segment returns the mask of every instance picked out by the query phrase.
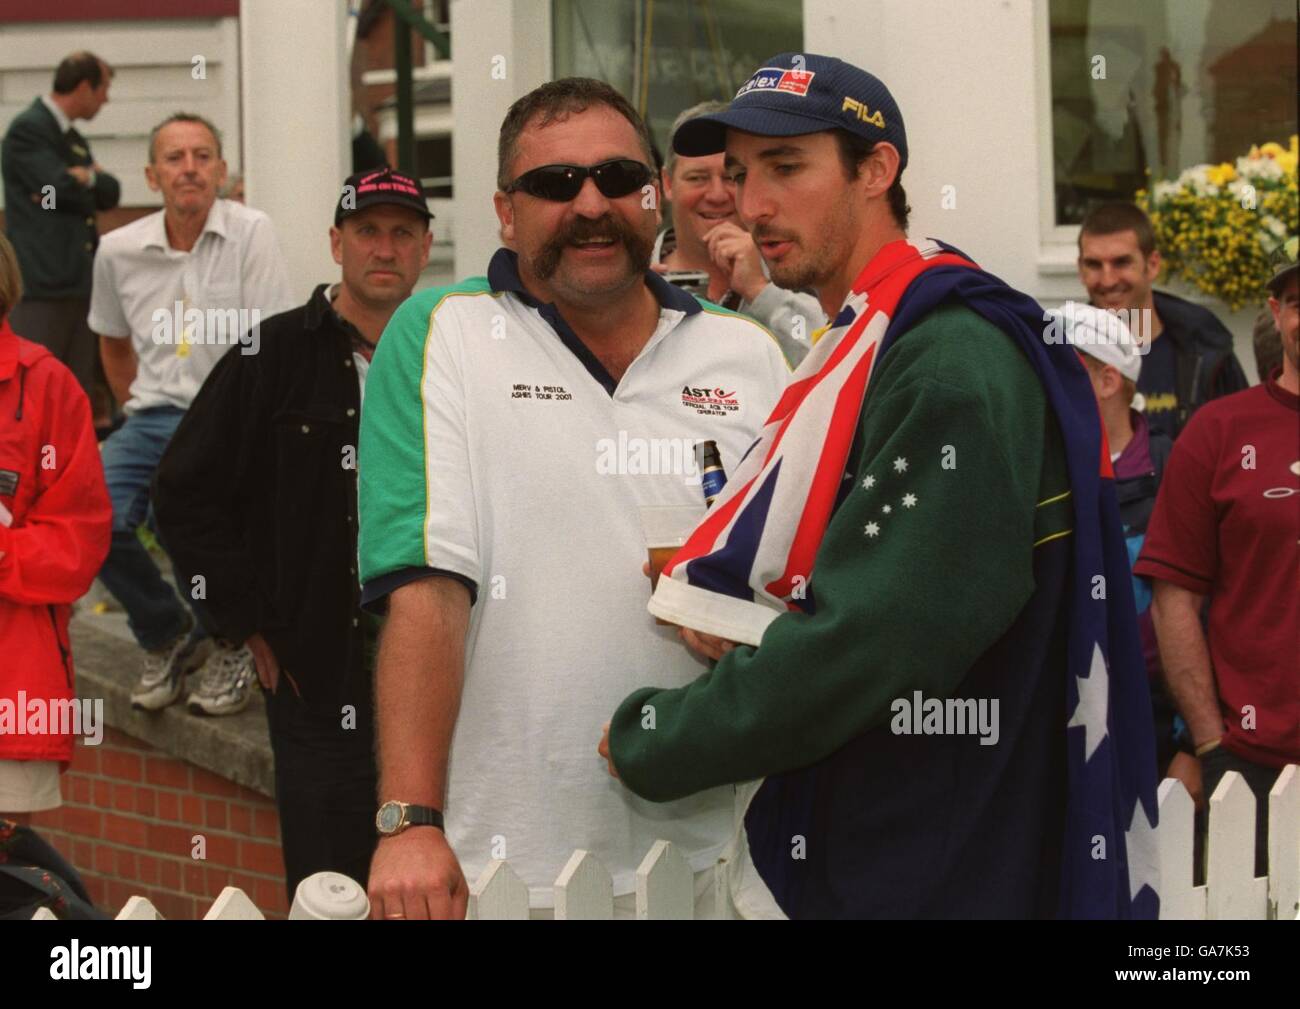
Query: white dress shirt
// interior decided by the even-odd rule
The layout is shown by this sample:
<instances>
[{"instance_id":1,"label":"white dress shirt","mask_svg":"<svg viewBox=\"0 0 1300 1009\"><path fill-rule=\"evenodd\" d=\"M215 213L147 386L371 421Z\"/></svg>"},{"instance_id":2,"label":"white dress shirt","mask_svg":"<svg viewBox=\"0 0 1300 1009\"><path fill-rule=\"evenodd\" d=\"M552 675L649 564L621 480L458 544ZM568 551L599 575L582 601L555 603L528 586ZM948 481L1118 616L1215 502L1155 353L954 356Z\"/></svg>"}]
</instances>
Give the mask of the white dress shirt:
<instances>
[{"instance_id":1,"label":"white dress shirt","mask_svg":"<svg viewBox=\"0 0 1300 1009\"><path fill-rule=\"evenodd\" d=\"M242 353L256 352L257 340L247 342L247 332L266 318L293 307L286 269L270 220L264 212L219 198L210 210L203 229L191 252L173 249L167 240L162 210L106 234L96 252L88 324L93 332L108 338L131 339L139 362L126 413L161 406L187 408L221 355L243 339Z\"/></svg>"}]
</instances>

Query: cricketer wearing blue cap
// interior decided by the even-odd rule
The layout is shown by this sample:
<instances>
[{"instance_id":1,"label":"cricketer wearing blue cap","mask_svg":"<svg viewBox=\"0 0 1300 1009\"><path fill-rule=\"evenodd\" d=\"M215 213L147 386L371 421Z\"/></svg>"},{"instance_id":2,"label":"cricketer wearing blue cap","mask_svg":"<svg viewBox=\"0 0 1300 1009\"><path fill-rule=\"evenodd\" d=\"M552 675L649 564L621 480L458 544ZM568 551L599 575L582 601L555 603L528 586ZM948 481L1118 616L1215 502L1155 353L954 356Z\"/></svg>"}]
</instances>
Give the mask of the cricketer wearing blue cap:
<instances>
[{"instance_id":1,"label":"cricketer wearing blue cap","mask_svg":"<svg viewBox=\"0 0 1300 1009\"><path fill-rule=\"evenodd\" d=\"M1071 347L1044 339L1044 310L942 242L906 238L908 206L899 179L909 159L903 117L888 89L875 76L833 57L788 53L770 58L743 84L726 110L683 123L672 140L676 153L692 157L724 150L739 213L779 286L814 289L832 323L800 366L767 426L695 533L661 576L651 612L679 614L685 643L717 662L688 687L638 689L620 704L599 747L612 773L638 795L662 802L728 782L737 784L744 819L727 863L732 900L745 917L1154 917L1157 912L1154 754L1149 700L1109 455L1086 373ZM710 636L730 621L733 640Z\"/></svg>"}]
</instances>

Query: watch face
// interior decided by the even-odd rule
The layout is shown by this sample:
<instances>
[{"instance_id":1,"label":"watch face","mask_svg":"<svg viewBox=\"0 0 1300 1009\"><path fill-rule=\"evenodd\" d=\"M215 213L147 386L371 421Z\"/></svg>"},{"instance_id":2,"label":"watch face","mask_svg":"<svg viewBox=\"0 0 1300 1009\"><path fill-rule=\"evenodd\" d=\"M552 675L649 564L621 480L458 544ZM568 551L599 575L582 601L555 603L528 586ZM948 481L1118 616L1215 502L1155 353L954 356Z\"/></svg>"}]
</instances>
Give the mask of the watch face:
<instances>
[{"instance_id":1,"label":"watch face","mask_svg":"<svg viewBox=\"0 0 1300 1009\"><path fill-rule=\"evenodd\" d=\"M381 806L376 817L376 824L379 831L383 833L394 833L402 822L402 810L400 804L394 801L388 801Z\"/></svg>"}]
</instances>

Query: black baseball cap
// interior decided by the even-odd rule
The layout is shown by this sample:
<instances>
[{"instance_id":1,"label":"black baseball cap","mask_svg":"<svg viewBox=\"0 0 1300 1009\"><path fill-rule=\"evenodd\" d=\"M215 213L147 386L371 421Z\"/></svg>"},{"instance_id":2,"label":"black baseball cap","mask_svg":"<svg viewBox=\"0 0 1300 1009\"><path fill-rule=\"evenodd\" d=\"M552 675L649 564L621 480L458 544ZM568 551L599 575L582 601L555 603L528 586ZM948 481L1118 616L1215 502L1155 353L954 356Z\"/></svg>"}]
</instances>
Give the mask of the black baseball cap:
<instances>
[{"instance_id":1,"label":"black baseball cap","mask_svg":"<svg viewBox=\"0 0 1300 1009\"><path fill-rule=\"evenodd\" d=\"M727 127L765 136L791 136L842 128L873 142L888 141L899 151L901 174L908 156L903 118L890 92L877 77L839 59L815 54L783 53L769 59L740 87L727 110L686 121L671 138L674 151L680 156L704 156L724 151Z\"/></svg>"},{"instance_id":2,"label":"black baseball cap","mask_svg":"<svg viewBox=\"0 0 1300 1009\"><path fill-rule=\"evenodd\" d=\"M364 171L351 175L344 184L335 212L334 223L336 227L347 217L376 205L393 205L407 208L423 216L426 222L434 217L428 209L423 193L417 181L408 176L387 168Z\"/></svg>"},{"instance_id":3,"label":"black baseball cap","mask_svg":"<svg viewBox=\"0 0 1300 1009\"><path fill-rule=\"evenodd\" d=\"M1292 236L1286 243L1274 252L1270 263L1271 268L1275 271L1267 286L1271 294L1276 298L1280 297L1284 286L1289 277L1300 268L1300 263L1297 259L1297 247L1300 243L1296 236Z\"/></svg>"}]
</instances>

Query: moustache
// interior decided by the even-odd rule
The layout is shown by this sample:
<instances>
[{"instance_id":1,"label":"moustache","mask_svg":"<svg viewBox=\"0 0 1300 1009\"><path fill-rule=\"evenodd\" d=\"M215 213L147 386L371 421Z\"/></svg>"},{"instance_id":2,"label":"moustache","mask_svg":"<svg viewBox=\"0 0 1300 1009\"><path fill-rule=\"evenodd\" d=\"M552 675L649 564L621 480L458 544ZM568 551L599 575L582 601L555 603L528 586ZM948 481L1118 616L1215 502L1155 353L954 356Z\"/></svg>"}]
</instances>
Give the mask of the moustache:
<instances>
[{"instance_id":1,"label":"moustache","mask_svg":"<svg viewBox=\"0 0 1300 1009\"><path fill-rule=\"evenodd\" d=\"M642 270L648 268L653 242L642 237L625 222L611 216L596 219L578 218L569 223L541 248L533 265L536 274L542 279L549 279L558 268L564 249L572 245L598 240L611 240L623 246L635 266Z\"/></svg>"},{"instance_id":2,"label":"moustache","mask_svg":"<svg viewBox=\"0 0 1300 1009\"><path fill-rule=\"evenodd\" d=\"M780 233L763 228L759 228L751 232L751 236L755 243L766 241L771 241L775 242L784 241L789 241L793 242L797 241L797 236L793 234Z\"/></svg>"}]
</instances>

